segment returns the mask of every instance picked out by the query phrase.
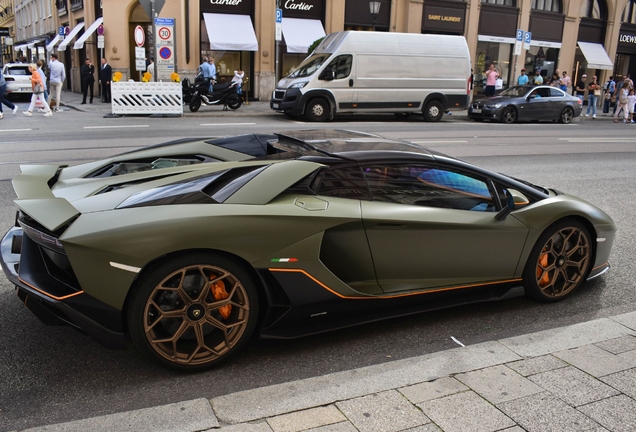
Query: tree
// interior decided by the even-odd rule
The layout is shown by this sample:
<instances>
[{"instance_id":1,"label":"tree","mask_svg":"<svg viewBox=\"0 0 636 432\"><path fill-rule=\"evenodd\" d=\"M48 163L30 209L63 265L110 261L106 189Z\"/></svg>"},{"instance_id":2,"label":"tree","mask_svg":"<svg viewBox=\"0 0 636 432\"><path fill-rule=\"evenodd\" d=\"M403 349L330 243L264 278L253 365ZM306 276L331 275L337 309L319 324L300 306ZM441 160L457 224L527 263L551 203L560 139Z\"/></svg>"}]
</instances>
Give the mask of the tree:
<instances>
[{"instance_id":1,"label":"tree","mask_svg":"<svg viewBox=\"0 0 636 432\"><path fill-rule=\"evenodd\" d=\"M323 40L324 38L325 37L321 37L313 42L309 47L308 50L308 55L312 54L313 52Z\"/></svg>"}]
</instances>

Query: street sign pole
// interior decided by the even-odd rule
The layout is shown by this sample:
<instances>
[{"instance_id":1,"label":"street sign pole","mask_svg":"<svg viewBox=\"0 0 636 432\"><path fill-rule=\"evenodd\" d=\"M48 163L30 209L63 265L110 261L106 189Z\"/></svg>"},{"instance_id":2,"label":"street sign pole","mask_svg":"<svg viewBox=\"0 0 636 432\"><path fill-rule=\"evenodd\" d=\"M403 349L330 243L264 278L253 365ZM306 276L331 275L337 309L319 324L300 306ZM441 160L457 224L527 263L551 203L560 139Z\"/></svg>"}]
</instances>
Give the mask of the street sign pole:
<instances>
[{"instance_id":1,"label":"street sign pole","mask_svg":"<svg viewBox=\"0 0 636 432\"><path fill-rule=\"evenodd\" d=\"M279 65L280 43L280 37L279 32L282 26L282 10L280 7L280 0L276 0L276 15L275 24L276 28L275 59L275 82L277 85L279 78Z\"/></svg>"},{"instance_id":2,"label":"street sign pole","mask_svg":"<svg viewBox=\"0 0 636 432\"><path fill-rule=\"evenodd\" d=\"M156 82L157 72L157 49L156 32L156 26L155 21L156 17L155 8L155 0L151 0L152 26L153 44L152 49L154 61L153 62L153 78Z\"/></svg>"}]
</instances>

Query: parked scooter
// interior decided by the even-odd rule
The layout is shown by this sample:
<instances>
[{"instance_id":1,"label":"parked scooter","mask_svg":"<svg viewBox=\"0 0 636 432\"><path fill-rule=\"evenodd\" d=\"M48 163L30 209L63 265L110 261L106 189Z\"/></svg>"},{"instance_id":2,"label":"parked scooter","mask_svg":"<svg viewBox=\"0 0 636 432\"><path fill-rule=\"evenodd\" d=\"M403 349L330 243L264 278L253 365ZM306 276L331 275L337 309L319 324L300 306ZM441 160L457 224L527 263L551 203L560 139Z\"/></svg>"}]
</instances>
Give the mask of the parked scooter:
<instances>
[{"instance_id":1,"label":"parked scooter","mask_svg":"<svg viewBox=\"0 0 636 432\"><path fill-rule=\"evenodd\" d=\"M228 107L236 111L242 104L242 97L237 93L238 83L234 82L229 82L222 84L218 84L213 80L213 92L209 94L209 82L200 72L197 76L193 85L191 86L187 95L184 86L184 97L189 96L189 105L190 111L197 112L203 103L208 106L213 105L223 105L225 111Z\"/></svg>"}]
</instances>

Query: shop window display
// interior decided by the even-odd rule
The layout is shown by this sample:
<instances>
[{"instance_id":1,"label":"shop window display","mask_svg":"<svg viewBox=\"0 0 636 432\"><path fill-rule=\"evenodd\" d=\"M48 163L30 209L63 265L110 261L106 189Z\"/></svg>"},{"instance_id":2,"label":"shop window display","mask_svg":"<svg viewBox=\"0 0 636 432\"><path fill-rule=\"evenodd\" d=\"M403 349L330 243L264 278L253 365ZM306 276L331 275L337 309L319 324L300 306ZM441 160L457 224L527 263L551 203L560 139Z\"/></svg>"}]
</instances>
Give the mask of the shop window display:
<instances>
[{"instance_id":1,"label":"shop window display","mask_svg":"<svg viewBox=\"0 0 636 432\"><path fill-rule=\"evenodd\" d=\"M513 45L509 44L492 42L487 42L479 41L477 47L477 53L474 71L474 83L473 88L475 94L483 94L486 86L486 72L492 63L501 70L501 78L503 81L503 88L509 87L509 79L512 50Z\"/></svg>"}]
</instances>

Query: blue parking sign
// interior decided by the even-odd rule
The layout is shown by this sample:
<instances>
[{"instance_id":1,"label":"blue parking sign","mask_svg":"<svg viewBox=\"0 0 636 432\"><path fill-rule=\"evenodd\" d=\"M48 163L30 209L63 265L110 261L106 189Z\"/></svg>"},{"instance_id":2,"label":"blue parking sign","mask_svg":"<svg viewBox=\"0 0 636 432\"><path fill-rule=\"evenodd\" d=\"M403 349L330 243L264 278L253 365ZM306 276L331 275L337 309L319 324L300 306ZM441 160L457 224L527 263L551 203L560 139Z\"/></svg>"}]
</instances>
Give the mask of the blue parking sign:
<instances>
[{"instance_id":1,"label":"blue parking sign","mask_svg":"<svg viewBox=\"0 0 636 432\"><path fill-rule=\"evenodd\" d=\"M58 29L58 35L63 36L65 35L65 30L64 26L60 26Z\"/></svg>"},{"instance_id":2,"label":"blue parking sign","mask_svg":"<svg viewBox=\"0 0 636 432\"><path fill-rule=\"evenodd\" d=\"M282 23L282 17L283 17L282 13L282 9L278 8L276 10L276 23Z\"/></svg>"},{"instance_id":3,"label":"blue parking sign","mask_svg":"<svg viewBox=\"0 0 636 432\"><path fill-rule=\"evenodd\" d=\"M522 29L518 29L516 33L516 40L520 42L524 41L523 40L524 32Z\"/></svg>"},{"instance_id":4,"label":"blue parking sign","mask_svg":"<svg viewBox=\"0 0 636 432\"><path fill-rule=\"evenodd\" d=\"M524 43L529 44L531 43L532 35L532 33L530 32L525 32L524 37Z\"/></svg>"}]
</instances>

